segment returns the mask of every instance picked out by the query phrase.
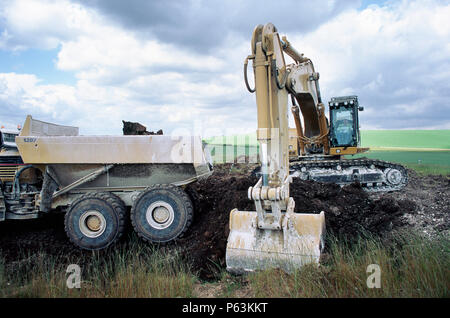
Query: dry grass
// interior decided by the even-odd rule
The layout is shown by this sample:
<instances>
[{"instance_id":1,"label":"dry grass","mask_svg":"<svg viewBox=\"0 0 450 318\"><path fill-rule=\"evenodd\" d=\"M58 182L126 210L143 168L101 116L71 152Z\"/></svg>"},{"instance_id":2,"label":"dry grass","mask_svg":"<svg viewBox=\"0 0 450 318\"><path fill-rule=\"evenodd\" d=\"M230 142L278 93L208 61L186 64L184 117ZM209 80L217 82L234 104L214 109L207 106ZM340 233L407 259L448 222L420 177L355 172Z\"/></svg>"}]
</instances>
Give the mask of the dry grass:
<instances>
[{"instance_id":1,"label":"dry grass","mask_svg":"<svg viewBox=\"0 0 450 318\"><path fill-rule=\"evenodd\" d=\"M326 260L319 266L306 266L290 274L275 270L267 270L251 274L245 277L234 277L224 271L220 282L213 284L214 294L206 288L212 284L205 284L202 293L212 297L281 297L449 297L450 279L450 239L445 237L429 239L402 232L387 244L375 238L362 238L357 242L350 243L332 238L328 239L328 250ZM71 260L64 256L50 256L43 252L27 255L23 252L16 262L5 263L4 258L0 256L0 297L116 297L120 298L137 297L197 297L199 281L174 249L164 249L152 247L133 239L130 244L112 250L106 254L93 253L88 259ZM77 262L81 263L82 273L81 289L69 289L66 284L69 275L66 271L68 264ZM367 266L371 264L379 264L381 271L381 288L367 288Z\"/></svg>"},{"instance_id":2,"label":"dry grass","mask_svg":"<svg viewBox=\"0 0 450 318\"><path fill-rule=\"evenodd\" d=\"M79 260L81 265L81 288L67 288L67 280L70 274L65 272L71 261L77 264L76 260L69 261L64 257L50 256L44 253L38 253L28 257L22 256L21 261L6 265L0 256L0 297L44 297L49 298L58 297L117 297L122 298L135 297L191 297L197 279L190 271L189 266L182 261L176 250L166 251L148 246L138 242L132 242L130 246L119 248L104 256L94 253L87 264L85 260Z\"/></svg>"},{"instance_id":3,"label":"dry grass","mask_svg":"<svg viewBox=\"0 0 450 318\"><path fill-rule=\"evenodd\" d=\"M249 276L250 284L255 293L256 297L449 297L450 279L450 248L449 239L443 237L433 240L406 233L402 234L396 238L396 243L388 245L375 238L361 239L355 244L350 245L335 239L330 239L329 259L320 266L306 266L290 275L274 270L262 271ZM381 270L380 288L368 288L367 283L368 277L372 272L367 273L367 267L371 264L378 264Z\"/></svg>"}]
</instances>

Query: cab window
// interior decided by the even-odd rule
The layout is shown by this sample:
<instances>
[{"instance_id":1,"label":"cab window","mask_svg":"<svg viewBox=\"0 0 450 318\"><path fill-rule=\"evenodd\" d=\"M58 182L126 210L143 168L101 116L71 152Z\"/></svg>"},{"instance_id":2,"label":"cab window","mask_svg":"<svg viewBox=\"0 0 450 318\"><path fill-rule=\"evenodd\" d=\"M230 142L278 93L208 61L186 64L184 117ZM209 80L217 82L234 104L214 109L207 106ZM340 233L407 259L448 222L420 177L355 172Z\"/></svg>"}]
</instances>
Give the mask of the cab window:
<instances>
[{"instance_id":1,"label":"cab window","mask_svg":"<svg viewBox=\"0 0 450 318\"><path fill-rule=\"evenodd\" d=\"M15 136L17 135L8 133L2 133L3 137L3 142L13 142L14 144L15 140Z\"/></svg>"},{"instance_id":2,"label":"cab window","mask_svg":"<svg viewBox=\"0 0 450 318\"><path fill-rule=\"evenodd\" d=\"M341 145L344 146L353 144L353 131L354 133L353 125L354 127L352 109L342 108L338 109L334 110L333 122L332 123L332 128L334 132L334 136L337 141L337 145Z\"/></svg>"}]
</instances>

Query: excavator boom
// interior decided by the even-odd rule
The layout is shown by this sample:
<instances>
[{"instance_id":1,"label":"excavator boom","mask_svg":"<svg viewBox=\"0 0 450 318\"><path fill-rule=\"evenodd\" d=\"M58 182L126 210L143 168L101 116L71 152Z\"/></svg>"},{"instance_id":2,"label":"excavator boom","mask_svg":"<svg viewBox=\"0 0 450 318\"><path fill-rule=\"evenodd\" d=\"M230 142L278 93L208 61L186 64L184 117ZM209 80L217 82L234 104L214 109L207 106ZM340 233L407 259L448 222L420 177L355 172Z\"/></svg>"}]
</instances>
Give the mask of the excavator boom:
<instances>
[{"instance_id":1,"label":"excavator boom","mask_svg":"<svg viewBox=\"0 0 450 318\"><path fill-rule=\"evenodd\" d=\"M307 96L304 87L311 84L306 70L295 65L286 66L283 50L287 50L288 54L296 60L310 65L309 59L305 59L292 48L285 39L281 41L277 30L273 24L269 23L263 26L259 24L254 30L251 45L252 53L246 60L244 67L246 72L248 60L253 60L255 88L251 89L246 81L247 88L252 92L256 92L257 116L258 123L257 138L260 145L261 177L255 186L248 189L248 198L254 201L256 211L245 211L233 210L230 215L230 233L228 239L226 254L227 269L232 272L244 272L273 267L277 267L290 271L307 263L318 263L321 251L324 245L325 221L324 213L312 214L294 213L295 202L289 195L289 186L294 176L290 175L289 158L288 98L290 93L297 99L314 101L314 96ZM308 129L321 129L321 127L308 127Z\"/></svg>"}]
</instances>

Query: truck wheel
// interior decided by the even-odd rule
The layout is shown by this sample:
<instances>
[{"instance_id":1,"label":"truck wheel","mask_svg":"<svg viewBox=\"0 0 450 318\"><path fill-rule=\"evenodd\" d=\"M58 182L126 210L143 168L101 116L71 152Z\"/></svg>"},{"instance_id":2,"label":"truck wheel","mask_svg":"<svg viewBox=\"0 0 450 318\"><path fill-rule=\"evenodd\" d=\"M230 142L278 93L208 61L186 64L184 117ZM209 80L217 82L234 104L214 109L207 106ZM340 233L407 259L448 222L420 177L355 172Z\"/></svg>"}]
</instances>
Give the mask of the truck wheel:
<instances>
[{"instance_id":1,"label":"truck wheel","mask_svg":"<svg viewBox=\"0 0 450 318\"><path fill-rule=\"evenodd\" d=\"M194 214L200 212L200 196L197 191L196 189L189 185L185 187L184 190L187 194L189 197L191 201L193 206L193 210Z\"/></svg>"},{"instance_id":2,"label":"truck wheel","mask_svg":"<svg viewBox=\"0 0 450 318\"><path fill-rule=\"evenodd\" d=\"M143 239L148 242L161 243L166 243L182 236L189 227L192 222L193 216L193 205L188 195L181 188L171 185L165 185L157 184L149 188L138 196L131 210L131 219L133 227L137 234Z\"/></svg>"},{"instance_id":3,"label":"truck wheel","mask_svg":"<svg viewBox=\"0 0 450 318\"><path fill-rule=\"evenodd\" d=\"M106 192L101 193L90 193L83 195L74 201L65 216L65 231L71 242L83 249L92 250L96 250L103 249L118 241L124 232L126 216L126 210L123 202L116 195Z\"/></svg>"}]
</instances>

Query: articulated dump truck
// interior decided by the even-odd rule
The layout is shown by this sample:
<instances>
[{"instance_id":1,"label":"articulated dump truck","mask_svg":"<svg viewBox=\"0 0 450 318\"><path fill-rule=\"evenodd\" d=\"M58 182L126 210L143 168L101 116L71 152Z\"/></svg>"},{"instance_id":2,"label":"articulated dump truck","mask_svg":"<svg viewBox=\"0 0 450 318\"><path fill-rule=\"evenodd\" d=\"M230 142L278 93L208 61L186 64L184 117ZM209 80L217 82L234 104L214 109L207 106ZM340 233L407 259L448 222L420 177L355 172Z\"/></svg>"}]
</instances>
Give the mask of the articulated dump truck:
<instances>
[{"instance_id":1,"label":"articulated dump truck","mask_svg":"<svg viewBox=\"0 0 450 318\"><path fill-rule=\"evenodd\" d=\"M22 129L13 143L7 134L2 135L0 158L0 221L11 219L21 220L39 217L51 212L65 213L65 230L71 242L83 249L96 250L105 248L116 242L123 234L127 217L131 217L131 222L138 235L146 241L162 243L174 240L182 236L188 229L193 219L193 194L185 187L189 184L212 174L212 165L204 151L201 137L183 136L178 137L158 135L132 136L79 136L77 127L62 126L39 121L28 116Z\"/></svg>"}]
</instances>

